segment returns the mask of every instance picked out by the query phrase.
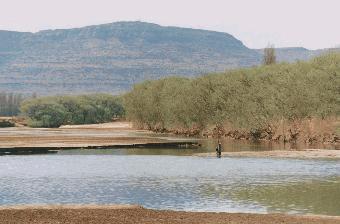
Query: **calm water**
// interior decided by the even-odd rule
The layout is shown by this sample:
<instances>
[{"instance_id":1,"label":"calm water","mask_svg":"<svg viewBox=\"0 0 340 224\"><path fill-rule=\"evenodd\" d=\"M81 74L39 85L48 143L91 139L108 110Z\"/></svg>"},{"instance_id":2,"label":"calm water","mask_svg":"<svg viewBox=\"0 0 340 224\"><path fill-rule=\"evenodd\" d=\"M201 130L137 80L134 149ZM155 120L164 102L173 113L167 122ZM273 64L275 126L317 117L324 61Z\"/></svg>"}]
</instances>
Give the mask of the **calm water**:
<instances>
[{"instance_id":1,"label":"calm water","mask_svg":"<svg viewBox=\"0 0 340 224\"><path fill-rule=\"evenodd\" d=\"M334 160L305 160L283 159L238 158L204 158L187 156L196 150L162 149L116 149L114 150L72 150L50 155L14 156L0 157L0 205L35 204L81 204L85 203L108 204L140 204L148 208L199 211L255 212L259 213L274 212L323 214L328 215L340 215L340 161ZM207 151L211 149L203 148L198 151ZM240 146L229 146L233 148Z\"/></svg>"}]
</instances>

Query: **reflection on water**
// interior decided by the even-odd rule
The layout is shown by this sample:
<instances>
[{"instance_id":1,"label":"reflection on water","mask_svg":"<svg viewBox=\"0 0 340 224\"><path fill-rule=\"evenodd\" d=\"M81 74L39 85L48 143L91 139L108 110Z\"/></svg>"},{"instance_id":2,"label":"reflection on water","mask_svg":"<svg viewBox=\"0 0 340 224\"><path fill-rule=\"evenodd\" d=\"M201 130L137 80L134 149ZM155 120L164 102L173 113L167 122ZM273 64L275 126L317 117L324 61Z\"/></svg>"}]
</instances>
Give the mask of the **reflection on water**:
<instances>
[{"instance_id":1,"label":"reflection on water","mask_svg":"<svg viewBox=\"0 0 340 224\"><path fill-rule=\"evenodd\" d=\"M279 211L295 213L310 213L330 215L340 215L339 195L340 183L340 165L339 161L245 158L224 158L220 159L183 156L135 155L102 155L98 154L84 155L76 155L75 151L73 155L50 155L14 156L0 157L0 205L31 204L72 204L77 203L118 204L140 204L148 208L182 210L206 211L251 212L270 212ZM121 150L122 154L129 154L129 150Z\"/></svg>"},{"instance_id":2,"label":"reflection on water","mask_svg":"<svg viewBox=\"0 0 340 224\"><path fill-rule=\"evenodd\" d=\"M203 148L173 148L175 149L167 148L126 148L124 149L89 149L83 150L85 149L72 150L58 151L58 155L113 155L168 155L185 156L192 155L196 153L205 152L207 152L207 150Z\"/></svg>"},{"instance_id":3,"label":"reflection on water","mask_svg":"<svg viewBox=\"0 0 340 224\"><path fill-rule=\"evenodd\" d=\"M305 149L340 149L340 145L323 144L319 144L309 145L302 143L296 144L298 143L286 143L286 144L278 142L260 141L233 140L227 139L221 139L222 146L224 151L230 151L228 152L239 151L261 151L276 150ZM216 147L218 140L216 139L201 139L200 142L203 148L209 151L213 151Z\"/></svg>"},{"instance_id":4,"label":"reflection on water","mask_svg":"<svg viewBox=\"0 0 340 224\"><path fill-rule=\"evenodd\" d=\"M199 139L198 141L202 146L198 148L141 148L119 149L86 149L59 151L58 154L61 155L91 155L95 154L100 155L168 155L185 156L192 155L196 153L214 152L217 145L217 139ZM327 145L319 145L309 146L305 145L283 144L267 142L256 142L235 140L221 139L223 151L233 152L244 151L258 151L281 150L288 150L292 148L302 149L305 148L325 148L334 149L335 146ZM166 135L163 137L173 140L183 140L183 138L179 139L175 139ZM196 141L197 139L189 138L188 141Z\"/></svg>"},{"instance_id":5,"label":"reflection on water","mask_svg":"<svg viewBox=\"0 0 340 224\"><path fill-rule=\"evenodd\" d=\"M247 188L243 188L233 191L229 194L233 199L247 203L251 203L255 202L263 206L267 207L268 211L273 212L279 211L288 213L293 211L297 213L304 213L321 214L336 215L340 215L340 177L323 180L311 180L303 182L290 183L279 185L252 185Z\"/></svg>"}]
</instances>

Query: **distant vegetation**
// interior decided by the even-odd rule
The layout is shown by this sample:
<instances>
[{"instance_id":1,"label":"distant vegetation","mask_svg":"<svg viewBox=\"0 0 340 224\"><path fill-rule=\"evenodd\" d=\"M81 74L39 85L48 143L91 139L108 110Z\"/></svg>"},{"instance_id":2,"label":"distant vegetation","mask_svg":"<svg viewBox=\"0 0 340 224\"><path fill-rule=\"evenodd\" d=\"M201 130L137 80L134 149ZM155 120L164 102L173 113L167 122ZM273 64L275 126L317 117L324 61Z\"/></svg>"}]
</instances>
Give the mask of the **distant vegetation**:
<instances>
[{"instance_id":1,"label":"distant vegetation","mask_svg":"<svg viewBox=\"0 0 340 224\"><path fill-rule=\"evenodd\" d=\"M340 98L340 54L328 54L306 62L299 62L292 64L283 63L279 64L229 71L225 73L212 74L193 79L174 77L153 81L148 81L135 85L132 91L125 96L125 107L128 118L143 127L150 129L162 131L177 130L195 130L200 132L212 126L223 131L227 126L237 130L245 130L254 138L260 138L264 131L268 138L273 138L280 128L285 128L285 124L294 124L305 119L324 119L339 116ZM297 137L290 128L288 135L292 138ZM284 132L278 139L287 138Z\"/></svg>"},{"instance_id":2,"label":"distant vegetation","mask_svg":"<svg viewBox=\"0 0 340 224\"><path fill-rule=\"evenodd\" d=\"M21 106L21 111L24 116L28 117L28 125L32 127L58 127L67 124L87 124L108 122L116 118L123 116L124 112L120 98L106 94L92 94L94 95L71 96L61 96L37 98L24 101Z\"/></svg>"},{"instance_id":3,"label":"distant vegetation","mask_svg":"<svg viewBox=\"0 0 340 224\"><path fill-rule=\"evenodd\" d=\"M18 115L19 111L19 107L21 102L23 101L23 97L22 94L0 92L0 116L13 116Z\"/></svg>"},{"instance_id":4,"label":"distant vegetation","mask_svg":"<svg viewBox=\"0 0 340 224\"><path fill-rule=\"evenodd\" d=\"M274 46L268 46L268 47L264 49L264 53L263 62L264 65L268 65L275 64L276 62L276 55Z\"/></svg>"}]
</instances>

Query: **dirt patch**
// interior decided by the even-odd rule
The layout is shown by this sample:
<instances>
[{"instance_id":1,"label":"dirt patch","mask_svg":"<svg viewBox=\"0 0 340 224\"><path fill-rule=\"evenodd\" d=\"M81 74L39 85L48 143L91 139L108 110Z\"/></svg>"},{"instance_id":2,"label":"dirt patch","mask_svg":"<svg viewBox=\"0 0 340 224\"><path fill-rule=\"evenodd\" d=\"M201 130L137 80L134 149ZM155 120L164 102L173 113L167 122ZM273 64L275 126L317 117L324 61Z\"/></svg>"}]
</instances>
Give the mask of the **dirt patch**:
<instances>
[{"instance_id":1,"label":"dirt patch","mask_svg":"<svg viewBox=\"0 0 340 224\"><path fill-rule=\"evenodd\" d=\"M3 208L0 209L0 215L1 223L8 223L25 224L29 223L42 224L59 224L61 223L76 224L99 223L104 224L112 223L119 224L154 224L180 224L198 224L202 223L207 224L274 224L280 223L291 224L329 224L340 223L340 217L314 216L296 216L280 214L252 214L230 213L193 212L160 211L145 209L139 207L93 206L48 206L50 207Z\"/></svg>"}]
</instances>

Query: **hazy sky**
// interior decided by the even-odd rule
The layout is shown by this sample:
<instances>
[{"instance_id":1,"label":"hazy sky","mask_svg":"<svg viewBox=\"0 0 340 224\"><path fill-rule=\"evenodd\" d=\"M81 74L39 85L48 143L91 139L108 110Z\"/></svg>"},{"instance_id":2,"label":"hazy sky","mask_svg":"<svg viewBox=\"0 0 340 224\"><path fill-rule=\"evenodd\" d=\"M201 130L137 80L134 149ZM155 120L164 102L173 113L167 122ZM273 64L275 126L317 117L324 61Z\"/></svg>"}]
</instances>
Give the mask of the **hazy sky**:
<instances>
[{"instance_id":1,"label":"hazy sky","mask_svg":"<svg viewBox=\"0 0 340 224\"><path fill-rule=\"evenodd\" d=\"M0 0L0 29L5 30L28 31L38 31L44 29L67 28L121 21L137 20L157 23L163 25L169 25L213 30L227 32L244 42L250 48L261 48L270 43L275 44L276 47L301 46L312 49L319 48L333 47L340 44L340 0Z\"/></svg>"}]
</instances>

